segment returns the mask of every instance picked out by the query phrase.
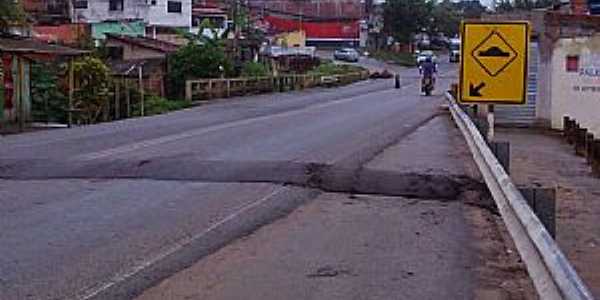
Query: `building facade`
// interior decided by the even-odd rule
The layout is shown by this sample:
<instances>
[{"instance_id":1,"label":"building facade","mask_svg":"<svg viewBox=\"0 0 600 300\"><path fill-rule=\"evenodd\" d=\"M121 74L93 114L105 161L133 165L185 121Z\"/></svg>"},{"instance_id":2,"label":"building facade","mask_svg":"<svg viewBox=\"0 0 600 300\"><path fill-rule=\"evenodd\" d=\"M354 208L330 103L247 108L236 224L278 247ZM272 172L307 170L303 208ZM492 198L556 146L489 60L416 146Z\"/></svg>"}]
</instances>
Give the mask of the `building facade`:
<instances>
[{"instance_id":1,"label":"building facade","mask_svg":"<svg viewBox=\"0 0 600 300\"><path fill-rule=\"evenodd\" d=\"M364 46L366 42L367 27L364 21L367 17L365 8L367 3L363 0L323 0L305 1L283 0L278 1L260 0L248 0L248 5L260 21L260 27L267 31L268 35L273 35L285 32L302 31L306 32L307 45L336 47L345 46ZM364 38L360 39L362 34Z\"/></svg>"},{"instance_id":2,"label":"building facade","mask_svg":"<svg viewBox=\"0 0 600 300\"><path fill-rule=\"evenodd\" d=\"M177 29L190 30L192 21L192 0L85 0L77 0L73 2L74 11L72 19L73 23L85 22L86 23L98 23L116 21L122 21L141 20L145 23L147 30L155 36L165 29Z\"/></svg>"},{"instance_id":3,"label":"building facade","mask_svg":"<svg viewBox=\"0 0 600 300\"><path fill-rule=\"evenodd\" d=\"M552 128L563 129L563 117L567 116L577 121L583 128L587 128L595 135L600 135L600 119L597 115L600 110L600 37L598 33L600 29L600 16L551 13L547 13L544 17L543 38L540 39L541 58L540 67L540 102L537 109L539 118L547 121Z\"/></svg>"}]
</instances>

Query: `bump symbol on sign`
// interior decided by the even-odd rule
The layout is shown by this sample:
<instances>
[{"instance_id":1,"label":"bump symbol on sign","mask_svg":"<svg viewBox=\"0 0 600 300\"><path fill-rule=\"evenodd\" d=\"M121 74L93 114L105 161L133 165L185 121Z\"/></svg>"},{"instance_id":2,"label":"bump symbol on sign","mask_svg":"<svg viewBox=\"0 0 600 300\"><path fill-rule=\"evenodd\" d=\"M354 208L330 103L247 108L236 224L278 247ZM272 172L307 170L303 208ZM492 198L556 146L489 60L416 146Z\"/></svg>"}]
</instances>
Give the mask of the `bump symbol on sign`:
<instances>
[{"instance_id":1,"label":"bump symbol on sign","mask_svg":"<svg viewBox=\"0 0 600 300\"><path fill-rule=\"evenodd\" d=\"M495 77L511 65L512 62L517 58L518 54L502 35L496 31L492 31L473 51L471 54L475 60L490 76Z\"/></svg>"}]
</instances>

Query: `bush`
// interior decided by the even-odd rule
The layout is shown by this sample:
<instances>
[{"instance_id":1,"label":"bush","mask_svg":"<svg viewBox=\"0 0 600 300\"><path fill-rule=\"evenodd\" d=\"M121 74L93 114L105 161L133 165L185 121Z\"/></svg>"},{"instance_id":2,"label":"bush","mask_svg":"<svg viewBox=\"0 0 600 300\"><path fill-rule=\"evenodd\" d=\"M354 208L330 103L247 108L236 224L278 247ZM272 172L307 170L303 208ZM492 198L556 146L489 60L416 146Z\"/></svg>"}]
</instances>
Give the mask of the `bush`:
<instances>
[{"instance_id":1,"label":"bush","mask_svg":"<svg viewBox=\"0 0 600 300\"><path fill-rule=\"evenodd\" d=\"M256 62L246 62L242 67L241 76L244 77L262 77L270 75L270 73L268 69L264 64Z\"/></svg>"},{"instance_id":2,"label":"bush","mask_svg":"<svg viewBox=\"0 0 600 300\"><path fill-rule=\"evenodd\" d=\"M75 109L81 109L80 120L86 124L91 124L97 122L103 111L108 104L110 93L112 80L108 66L100 59L89 56L75 60L74 64L75 82L79 85L74 94L75 98Z\"/></svg>"},{"instance_id":3,"label":"bush","mask_svg":"<svg viewBox=\"0 0 600 300\"><path fill-rule=\"evenodd\" d=\"M373 53L372 56L374 58L385 61L390 61L396 64L408 67L412 67L416 66L416 60L415 56L411 53L402 53L404 52L399 53L390 51L381 50Z\"/></svg>"},{"instance_id":4,"label":"bush","mask_svg":"<svg viewBox=\"0 0 600 300\"><path fill-rule=\"evenodd\" d=\"M145 116L156 115L166 113L171 111L180 110L185 108L190 107L191 104L187 101L183 100L169 100L155 95L151 95L145 98L144 105ZM133 115L141 115L141 105L139 102L134 105L133 110Z\"/></svg>"}]
</instances>

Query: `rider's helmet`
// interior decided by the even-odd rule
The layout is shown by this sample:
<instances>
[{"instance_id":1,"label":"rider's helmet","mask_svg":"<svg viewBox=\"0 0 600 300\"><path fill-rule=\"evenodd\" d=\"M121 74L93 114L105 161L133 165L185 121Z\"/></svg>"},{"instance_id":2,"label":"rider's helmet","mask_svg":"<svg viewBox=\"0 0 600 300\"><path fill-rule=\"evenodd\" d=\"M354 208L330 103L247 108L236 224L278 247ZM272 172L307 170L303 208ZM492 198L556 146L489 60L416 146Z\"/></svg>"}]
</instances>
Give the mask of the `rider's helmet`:
<instances>
[{"instance_id":1,"label":"rider's helmet","mask_svg":"<svg viewBox=\"0 0 600 300\"><path fill-rule=\"evenodd\" d=\"M432 58L429 56L428 55L425 59L425 62L430 63L432 62Z\"/></svg>"}]
</instances>

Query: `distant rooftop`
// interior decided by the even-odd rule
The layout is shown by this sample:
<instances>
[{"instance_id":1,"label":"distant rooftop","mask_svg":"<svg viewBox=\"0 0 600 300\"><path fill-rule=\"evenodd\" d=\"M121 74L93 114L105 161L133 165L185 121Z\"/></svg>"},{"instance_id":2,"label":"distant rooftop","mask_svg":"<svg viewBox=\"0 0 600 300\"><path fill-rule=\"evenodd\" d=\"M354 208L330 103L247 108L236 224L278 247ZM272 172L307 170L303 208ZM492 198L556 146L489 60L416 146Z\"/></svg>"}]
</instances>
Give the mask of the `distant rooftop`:
<instances>
[{"instance_id":1,"label":"distant rooftop","mask_svg":"<svg viewBox=\"0 0 600 300\"><path fill-rule=\"evenodd\" d=\"M144 37L137 37L124 35L120 35L107 33L106 35L110 40L110 38L118 40L129 44L133 44L142 47L160 51L167 53L176 52L181 46L161 40Z\"/></svg>"},{"instance_id":2,"label":"distant rooftop","mask_svg":"<svg viewBox=\"0 0 600 300\"><path fill-rule=\"evenodd\" d=\"M40 54L64 56L78 56L90 53L88 51L50 44L29 38L11 37L0 37L0 52L6 52L24 54Z\"/></svg>"}]
</instances>

